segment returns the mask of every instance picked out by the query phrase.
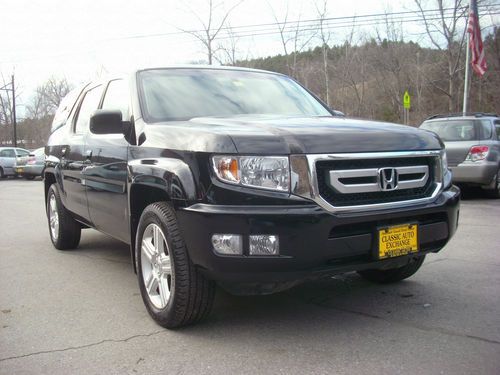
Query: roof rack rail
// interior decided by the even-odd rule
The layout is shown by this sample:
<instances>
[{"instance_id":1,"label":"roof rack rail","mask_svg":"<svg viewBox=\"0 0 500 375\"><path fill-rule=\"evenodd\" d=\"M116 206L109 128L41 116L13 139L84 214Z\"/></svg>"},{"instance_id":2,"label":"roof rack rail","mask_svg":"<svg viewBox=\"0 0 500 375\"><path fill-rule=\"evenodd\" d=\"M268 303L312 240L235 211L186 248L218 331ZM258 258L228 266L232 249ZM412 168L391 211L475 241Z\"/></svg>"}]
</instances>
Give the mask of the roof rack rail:
<instances>
[{"instance_id":1,"label":"roof rack rail","mask_svg":"<svg viewBox=\"0 0 500 375\"><path fill-rule=\"evenodd\" d=\"M427 118L426 120L434 119L438 118L455 117L471 116L479 118L480 117L499 117L498 114L494 113L478 112L468 112L464 113L460 112L460 113L439 114L434 115Z\"/></svg>"}]
</instances>

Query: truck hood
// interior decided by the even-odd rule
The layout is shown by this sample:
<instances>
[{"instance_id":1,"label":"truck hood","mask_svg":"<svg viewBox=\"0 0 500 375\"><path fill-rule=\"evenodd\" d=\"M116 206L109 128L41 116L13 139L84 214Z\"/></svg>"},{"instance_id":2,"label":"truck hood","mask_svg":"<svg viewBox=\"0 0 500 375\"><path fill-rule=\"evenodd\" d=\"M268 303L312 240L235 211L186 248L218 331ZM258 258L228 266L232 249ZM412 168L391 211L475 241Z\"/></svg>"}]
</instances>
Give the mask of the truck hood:
<instances>
[{"instance_id":1,"label":"truck hood","mask_svg":"<svg viewBox=\"0 0 500 375\"><path fill-rule=\"evenodd\" d=\"M248 116L195 118L185 122L172 122L154 126L154 132L166 132L165 142L171 143L173 134L176 133L176 139L185 143L178 148L169 143L168 148L212 152L234 152L248 154L309 154L394 151L433 150L442 148L440 141L433 133L406 126L357 119L334 117L304 117L258 116ZM158 133L152 139L158 139Z\"/></svg>"}]
</instances>

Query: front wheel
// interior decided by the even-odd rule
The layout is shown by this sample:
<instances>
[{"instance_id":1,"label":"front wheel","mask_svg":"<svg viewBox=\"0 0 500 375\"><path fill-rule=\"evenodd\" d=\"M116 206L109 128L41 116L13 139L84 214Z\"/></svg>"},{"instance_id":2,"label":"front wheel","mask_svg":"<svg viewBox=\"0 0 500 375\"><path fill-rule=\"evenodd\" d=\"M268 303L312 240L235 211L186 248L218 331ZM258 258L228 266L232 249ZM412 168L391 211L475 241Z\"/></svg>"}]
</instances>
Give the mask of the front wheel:
<instances>
[{"instance_id":1,"label":"front wheel","mask_svg":"<svg viewBox=\"0 0 500 375\"><path fill-rule=\"evenodd\" d=\"M384 284L397 282L405 279L411 276L417 272L422 265L425 259L425 256L421 256L413 259L409 263L404 266L396 268L384 270L379 270L375 269L369 270L358 271L358 274L368 281Z\"/></svg>"},{"instance_id":2,"label":"front wheel","mask_svg":"<svg viewBox=\"0 0 500 375\"><path fill-rule=\"evenodd\" d=\"M52 242L55 247L60 250L67 250L76 248L80 242L81 230L81 226L71 215L62 204L59 192L55 184L52 184L49 189L47 195L47 215L49 227L49 231Z\"/></svg>"},{"instance_id":3,"label":"front wheel","mask_svg":"<svg viewBox=\"0 0 500 375\"><path fill-rule=\"evenodd\" d=\"M138 227L136 243L136 255L139 285L142 298L149 313L156 322L165 328L175 328L194 323L203 319L209 314L213 303L215 288L214 282L207 280L194 266L189 258L187 251L173 208L167 202L157 202L146 207L141 216Z\"/></svg>"}]
</instances>

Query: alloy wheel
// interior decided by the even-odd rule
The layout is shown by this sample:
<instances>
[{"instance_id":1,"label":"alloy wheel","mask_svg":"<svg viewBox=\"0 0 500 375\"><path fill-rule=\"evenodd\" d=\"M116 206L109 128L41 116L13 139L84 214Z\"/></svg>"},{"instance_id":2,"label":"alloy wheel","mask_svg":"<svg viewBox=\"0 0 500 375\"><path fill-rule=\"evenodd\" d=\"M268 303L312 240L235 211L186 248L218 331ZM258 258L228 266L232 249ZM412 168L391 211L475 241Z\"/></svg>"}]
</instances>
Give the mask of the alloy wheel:
<instances>
[{"instance_id":1,"label":"alloy wheel","mask_svg":"<svg viewBox=\"0 0 500 375\"><path fill-rule=\"evenodd\" d=\"M56 198L54 194L50 194L49 204L49 208L48 212L49 216L49 222L51 234L54 241L57 241L58 237L59 229L59 217L57 209L57 203Z\"/></svg>"},{"instance_id":2,"label":"alloy wheel","mask_svg":"<svg viewBox=\"0 0 500 375\"><path fill-rule=\"evenodd\" d=\"M170 299L172 283L172 270L170 252L164 233L157 224L151 223L145 228L141 245L141 268L144 285L149 298L151 302L156 308L161 309L166 307Z\"/></svg>"}]
</instances>

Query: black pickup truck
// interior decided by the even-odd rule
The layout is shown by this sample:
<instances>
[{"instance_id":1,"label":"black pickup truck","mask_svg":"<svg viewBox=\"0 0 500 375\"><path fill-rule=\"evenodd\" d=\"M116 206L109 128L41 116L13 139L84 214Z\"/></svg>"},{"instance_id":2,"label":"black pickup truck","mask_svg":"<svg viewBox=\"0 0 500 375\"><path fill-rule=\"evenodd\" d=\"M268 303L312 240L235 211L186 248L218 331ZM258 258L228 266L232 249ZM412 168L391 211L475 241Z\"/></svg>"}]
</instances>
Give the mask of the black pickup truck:
<instances>
[{"instance_id":1,"label":"black pickup truck","mask_svg":"<svg viewBox=\"0 0 500 375\"><path fill-rule=\"evenodd\" d=\"M374 282L389 283L407 278L418 270L427 254L441 250L456 231L459 213L459 190L452 185L442 143L434 133L403 126L341 117L295 81L281 74L247 69L228 68L176 67L139 70L127 76L89 84L70 93L58 109L46 150L45 193L50 236L55 247L61 251L78 247L82 228L92 227L128 244L144 302L150 315L162 326L172 328L199 321L210 312L216 283L232 293L245 294L266 294L286 289L304 280L353 271Z\"/></svg>"}]
</instances>

